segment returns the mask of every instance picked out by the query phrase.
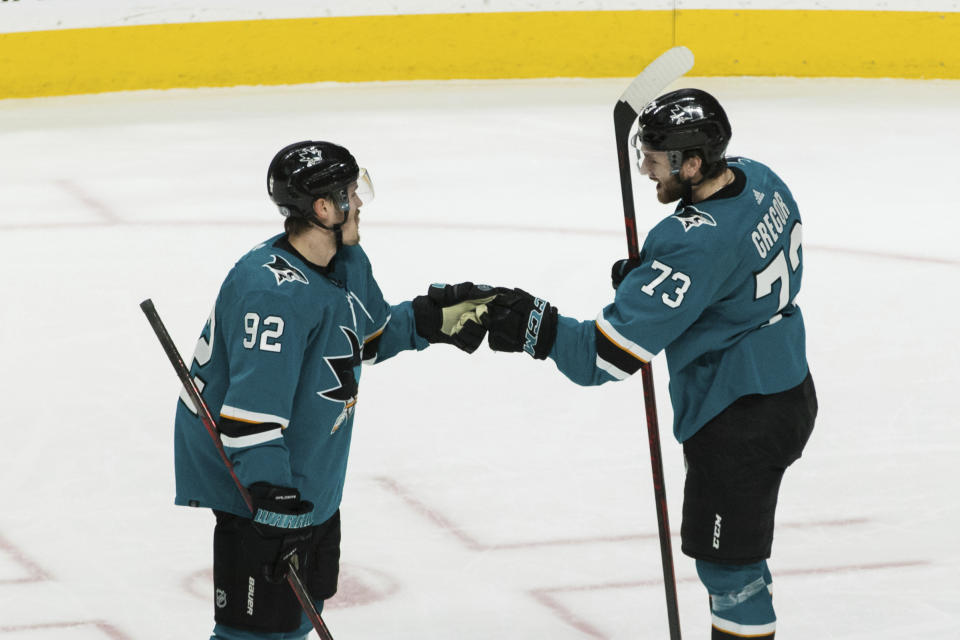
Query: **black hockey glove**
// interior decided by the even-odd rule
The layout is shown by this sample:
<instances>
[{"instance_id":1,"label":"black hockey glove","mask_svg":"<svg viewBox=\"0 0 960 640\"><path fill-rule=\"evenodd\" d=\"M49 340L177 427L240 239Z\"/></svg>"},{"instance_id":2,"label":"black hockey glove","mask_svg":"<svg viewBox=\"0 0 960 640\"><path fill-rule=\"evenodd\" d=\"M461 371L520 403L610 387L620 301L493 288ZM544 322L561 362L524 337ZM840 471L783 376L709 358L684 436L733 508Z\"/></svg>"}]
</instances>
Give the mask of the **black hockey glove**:
<instances>
[{"instance_id":1,"label":"black hockey glove","mask_svg":"<svg viewBox=\"0 0 960 640\"><path fill-rule=\"evenodd\" d=\"M536 359L545 359L550 352L556 338L558 313L557 309L544 300L535 297L520 289L498 289L498 294L494 300L487 305L487 313L481 318L489 331L488 342L489 346L493 351L514 352L525 351Z\"/></svg>"},{"instance_id":2,"label":"black hockey glove","mask_svg":"<svg viewBox=\"0 0 960 640\"><path fill-rule=\"evenodd\" d=\"M432 343L440 342L454 345L468 353L473 353L483 341L486 330L479 320L485 311L485 305L495 298L496 290L486 285L475 285L469 281L453 285L435 284L430 286L427 295L415 297L412 302L417 333Z\"/></svg>"},{"instance_id":3,"label":"black hockey glove","mask_svg":"<svg viewBox=\"0 0 960 640\"><path fill-rule=\"evenodd\" d=\"M611 272L612 289L616 290L630 271L640 266L641 262L639 258L629 258L616 261L612 266Z\"/></svg>"},{"instance_id":4,"label":"black hockey glove","mask_svg":"<svg viewBox=\"0 0 960 640\"><path fill-rule=\"evenodd\" d=\"M307 549L311 534L313 504L300 499L299 490L258 482L249 487L254 509L253 526L255 530L264 540L277 543L275 557L264 566L265 576L269 582L281 582L286 576L288 563L292 562L296 568L305 568L308 562Z\"/></svg>"}]
</instances>

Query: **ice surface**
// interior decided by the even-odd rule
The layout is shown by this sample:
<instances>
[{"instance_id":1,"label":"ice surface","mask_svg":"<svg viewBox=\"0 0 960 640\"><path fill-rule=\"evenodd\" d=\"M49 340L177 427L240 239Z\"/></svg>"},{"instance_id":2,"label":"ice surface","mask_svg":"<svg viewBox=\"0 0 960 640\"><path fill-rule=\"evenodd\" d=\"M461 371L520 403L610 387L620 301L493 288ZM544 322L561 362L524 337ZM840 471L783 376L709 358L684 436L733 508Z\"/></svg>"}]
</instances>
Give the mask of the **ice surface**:
<instances>
[{"instance_id":1,"label":"ice surface","mask_svg":"<svg viewBox=\"0 0 960 640\"><path fill-rule=\"evenodd\" d=\"M265 194L265 166L276 149L297 139L333 139L349 146L374 177L378 198L362 212L363 241L388 300L409 299L432 282L468 280L523 287L553 301L563 313L588 320L611 299L608 264L625 253L611 108L627 83L624 79L376 84L189 90L0 101L0 293L0 396L3 413L0 457L0 640L206 638L212 625L210 513L173 507L172 420L179 385L137 305L151 296L183 353L190 353L225 272L244 251L280 229L280 219ZM960 221L952 194L960 139L958 82L761 79L687 80L716 94L729 112L735 131L730 150L768 163L788 180L804 215L805 284L800 297L822 412L811 443L784 481L772 564L781 639L959 638L960 628L957 382L960 378L956 281L960 273ZM344 506L342 590L324 614L336 638L454 639L666 638L667 634L640 379L585 390L570 383L549 363L483 349L472 357L442 346L365 368ZM672 435L663 356L655 361L667 490L674 531L679 530L684 465ZM675 551L682 623L686 638L707 638L710 615L691 560ZM665 213L646 181L636 180L639 226L644 229Z\"/></svg>"}]
</instances>

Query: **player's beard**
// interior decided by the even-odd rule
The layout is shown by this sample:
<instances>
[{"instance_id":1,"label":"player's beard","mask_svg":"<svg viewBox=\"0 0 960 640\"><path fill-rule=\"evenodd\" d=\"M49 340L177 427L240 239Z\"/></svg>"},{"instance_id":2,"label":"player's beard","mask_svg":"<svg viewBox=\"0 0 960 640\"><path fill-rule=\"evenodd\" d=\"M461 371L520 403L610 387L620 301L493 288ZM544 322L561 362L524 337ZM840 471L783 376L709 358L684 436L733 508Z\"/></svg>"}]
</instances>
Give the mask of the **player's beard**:
<instances>
[{"instance_id":1,"label":"player's beard","mask_svg":"<svg viewBox=\"0 0 960 640\"><path fill-rule=\"evenodd\" d=\"M357 245L360 243L359 222L359 212L358 212L351 215L352 220L348 232L343 234L343 244L349 246Z\"/></svg>"},{"instance_id":2,"label":"player's beard","mask_svg":"<svg viewBox=\"0 0 960 640\"><path fill-rule=\"evenodd\" d=\"M683 186L676 175L671 175L665 179L657 182L657 197L660 202L664 204L672 203L680 199L683 194Z\"/></svg>"}]
</instances>

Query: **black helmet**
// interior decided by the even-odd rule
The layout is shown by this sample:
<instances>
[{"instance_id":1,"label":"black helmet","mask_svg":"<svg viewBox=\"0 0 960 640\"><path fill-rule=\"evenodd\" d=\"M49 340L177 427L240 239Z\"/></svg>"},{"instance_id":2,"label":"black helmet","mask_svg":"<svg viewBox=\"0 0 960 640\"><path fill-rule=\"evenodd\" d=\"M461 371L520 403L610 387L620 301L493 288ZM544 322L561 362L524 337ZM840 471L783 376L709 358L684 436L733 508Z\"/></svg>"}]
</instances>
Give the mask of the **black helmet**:
<instances>
[{"instance_id":1,"label":"black helmet","mask_svg":"<svg viewBox=\"0 0 960 640\"><path fill-rule=\"evenodd\" d=\"M678 172L683 160L683 151L698 151L702 155L704 164L703 175L709 175L723 157L732 133L729 121L719 102L707 92L697 89L686 88L671 92L657 98L646 106L638 117L638 132L633 144L639 149L641 144L655 151L667 151L671 167L674 173Z\"/></svg>"},{"instance_id":2,"label":"black helmet","mask_svg":"<svg viewBox=\"0 0 960 640\"><path fill-rule=\"evenodd\" d=\"M333 143L320 141L303 141L286 146L275 155L269 166L267 178L268 194L284 216L300 217L313 220L313 202L320 198L330 198L346 217L350 207L347 186L358 179L360 170L355 159L347 149Z\"/></svg>"}]
</instances>

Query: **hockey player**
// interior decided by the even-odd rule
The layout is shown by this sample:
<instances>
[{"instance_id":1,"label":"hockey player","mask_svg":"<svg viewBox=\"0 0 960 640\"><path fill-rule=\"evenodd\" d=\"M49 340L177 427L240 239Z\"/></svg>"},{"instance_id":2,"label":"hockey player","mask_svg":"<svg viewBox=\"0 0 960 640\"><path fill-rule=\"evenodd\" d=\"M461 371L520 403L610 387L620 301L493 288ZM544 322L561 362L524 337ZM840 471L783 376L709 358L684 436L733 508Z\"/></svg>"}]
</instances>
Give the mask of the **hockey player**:
<instances>
[{"instance_id":1,"label":"hockey player","mask_svg":"<svg viewBox=\"0 0 960 640\"><path fill-rule=\"evenodd\" d=\"M796 299L802 277L801 218L788 186L770 169L752 159L723 157L732 131L722 106L704 90L682 89L657 98L640 113L635 141L641 173L654 182L660 203L678 202L673 214L660 221L647 235L638 259L617 261L611 273L616 296L594 321L582 322L558 314L554 306L519 289L496 296L484 318L492 350L529 352L536 359L552 358L561 372L581 386L625 379L665 348L668 365L675 437L682 444L687 467L681 529L682 551L696 560L697 573L710 595L714 638L774 638L776 618L772 604L772 579L766 560L770 557L778 492L784 470L800 456L813 428L818 403L806 360L804 324Z\"/></svg>"},{"instance_id":2,"label":"hockey player","mask_svg":"<svg viewBox=\"0 0 960 640\"><path fill-rule=\"evenodd\" d=\"M243 255L225 278L195 350L191 372L218 423L219 435L241 483L250 490L256 515L250 513L199 420L191 401L184 395L177 406L175 429L176 504L211 508L216 516L213 555L216 622L212 639L301 639L312 628L284 578L287 559L293 559L318 608L336 592L340 551L340 505L362 364L380 362L406 350L421 350L436 342L450 343L467 352L475 351L486 335L472 311L490 292L470 283L430 286L428 294L391 307L384 299L358 238L360 206L373 197L372 182L347 149L328 142L304 141L287 146L275 155L268 169L268 194L285 218L285 232L270 238Z\"/></svg>"}]
</instances>

